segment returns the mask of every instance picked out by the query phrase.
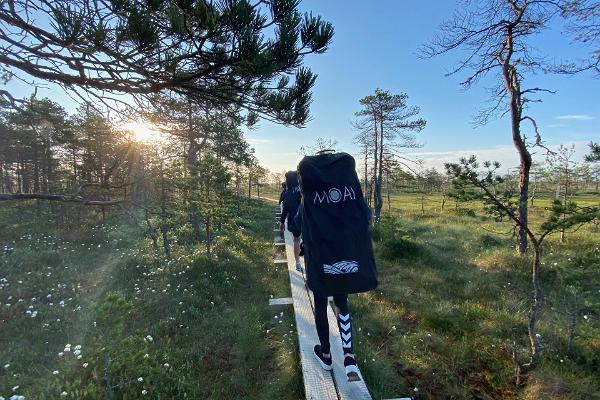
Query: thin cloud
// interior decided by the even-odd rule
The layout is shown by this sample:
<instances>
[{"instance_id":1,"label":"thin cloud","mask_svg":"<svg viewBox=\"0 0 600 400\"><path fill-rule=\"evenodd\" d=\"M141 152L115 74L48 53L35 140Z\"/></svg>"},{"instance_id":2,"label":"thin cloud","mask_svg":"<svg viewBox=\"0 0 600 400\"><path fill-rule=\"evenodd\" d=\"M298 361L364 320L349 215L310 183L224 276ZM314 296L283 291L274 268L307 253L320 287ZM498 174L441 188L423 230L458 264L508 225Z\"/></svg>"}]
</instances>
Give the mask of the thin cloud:
<instances>
[{"instance_id":1,"label":"thin cloud","mask_svg":"<svg viewBox=\"0 0 600 400\"><path fill-rule=\"evenodd\" d=\"M592 120L597 119L595 118L597 117L588 115L582 114L580 115L563 115L557 116L554 118L561 120L574 120L579 121Z\"/></svg>"},{"instance_id":2,"label":"thin cloud","mask_svg":"<svg viewBox=\"0 0 600 400\"><path fill-rule=\"evenodd\" d=\"M421 160L425 168L434 168L440 171L444 171L444 163L449 163L458 162L460 157L468 157L474 154L480 162L487 161L499 161L504 171L517 167L519 163L518 155L515 149L512 145L499 145L490 148L463 150L420 152L416 152L406 153L409 157ZM564 146L569 146L573 143L576 147L576 158L582 160L584 156L588 151L587 142L580 141L564 142ZM545 160L545 153L539 149L534 149L532 154L535 161L542 162ZM559 144L548 146L552 150L558 150Z\"/></svg>"},{"instance_id":3,"label":"thin cloud","mask_svg":"<svg viewBox=\"0 0 600 400\"><path fill-rule=\"evenodd\" d=\"M265 144L272 143L272 141L267 139L248 138L246 139L249 144Z\"/></svg>"},{"instance_id":4,"label":"thin cloud","mask_svg":"<svg viewBox=\"0 0 600 400\"><path fill-rule=\"evenodd\" d=\"M546 127L551 128L564 128L569 126L566 124L558 123L556 124L550 124L546 125Z\"/></svg>"}]
</instances>

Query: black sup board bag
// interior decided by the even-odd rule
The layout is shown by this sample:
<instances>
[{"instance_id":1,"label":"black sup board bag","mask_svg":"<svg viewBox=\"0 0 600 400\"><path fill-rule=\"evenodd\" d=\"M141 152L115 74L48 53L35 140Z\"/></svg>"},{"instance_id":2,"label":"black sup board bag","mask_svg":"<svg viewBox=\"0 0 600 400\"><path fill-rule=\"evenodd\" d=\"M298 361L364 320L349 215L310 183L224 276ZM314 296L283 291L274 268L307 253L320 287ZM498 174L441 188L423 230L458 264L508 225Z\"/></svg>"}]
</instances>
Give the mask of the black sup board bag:
<instances>
[{"instance_id":1,"label":"black sup board bag","mask_svg":"<svg viewBox=\"0 0 600 400\"><path fill-rule=\"evenodd\" d=\"M303 197L299 215L301 221L307 279L307 284L312 291L320 295L329 295L365 292L376 288L378 283L370 230L371 213L364 199L360 183L355 168L355 159L347 153L331 153L304 157L298 167L301 189Z\"/></svg>"},{"instance_id":2,"label":"black sup board bag","mask_svg":"<svg viewBox=\"0 0 600 400\"><path fill-rule=\"evenodd\" d=\"M295 171L289 171L285 174L286 182L286 188L283 200L283 204L282 221L287 217L288 225L288 230L292 232L300 232L300 226L296 226L296 221L295 217L301 200L301 195L298 178L298 173Z\"/></svg>"}]
</instances>

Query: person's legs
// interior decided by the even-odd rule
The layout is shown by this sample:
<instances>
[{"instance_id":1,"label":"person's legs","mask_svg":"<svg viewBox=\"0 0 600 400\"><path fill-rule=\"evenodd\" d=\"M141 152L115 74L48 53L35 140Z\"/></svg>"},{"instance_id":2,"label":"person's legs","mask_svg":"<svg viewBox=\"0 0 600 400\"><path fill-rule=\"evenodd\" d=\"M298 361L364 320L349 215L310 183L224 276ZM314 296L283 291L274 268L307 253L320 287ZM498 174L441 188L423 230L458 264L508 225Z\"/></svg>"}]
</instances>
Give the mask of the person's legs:
<instances>
[{"instance_id":1,"label":"person's legs","mask_svg":"<svg viewBox=\"0 0 600 400\"><path fill-rule=\"evenodd\" d=\"M329 328L327 316L327 312L328 300L327 296L321 296L313 293L315 318L315 324L320 343L320 345L315 345L314 352L322 367L327 370L331 370L332 366L331 354L330 353L329 332Z\"/></svg>"},{"instance_id":2,"label":"person's legs","mask_svg":"<svg viewBox=\"0 0 600 400\"><path fill-rule=\"evenodd\" d=\"M348 378L350 381L359 380L358 370L354 356L352 332L352 323L348 305L347 293L342 295L334 295L334 302L338 310L338 325L340 334L342 341L342 345L344 356L344 364Z\"/></svg>"},{"instance_id":3,"label":"person's legs","mask_svg":"<svg viewBox=\"0 0 600 400\"><path fill-rule=\"evenodd\" d=\"M351 317L349 312L347 294L334 295L334 302L338 310L338 324L341 337L343 350L345 355L353 355L352 332L352 328Z\"/></svg>"},{"instance_id":4,"label":"person's legs","mask_svg":"<svg viewBox=\"0 0 600 400\"><path fill-rule=\"evenodd\" d=\"M300 255L299 257L300 249L300 233L293 232L293 243L295 262L296 270L298 271L302 271L302 266L300 262Z\"/></svg>"},{"instance_id":5,"label":"person's legs","mask_svg":"<svg viewBox=\"0 0 600 400\"><path fill-rule=\"evenodd\" d=\"M321 347L322 352L326 355L329 355L330 351L329 336L329 328L327 314L327 310L328 300L327 296L321 296L313 293L314 302L315 320L315 324Z\"/></svg>"}]
</instances>

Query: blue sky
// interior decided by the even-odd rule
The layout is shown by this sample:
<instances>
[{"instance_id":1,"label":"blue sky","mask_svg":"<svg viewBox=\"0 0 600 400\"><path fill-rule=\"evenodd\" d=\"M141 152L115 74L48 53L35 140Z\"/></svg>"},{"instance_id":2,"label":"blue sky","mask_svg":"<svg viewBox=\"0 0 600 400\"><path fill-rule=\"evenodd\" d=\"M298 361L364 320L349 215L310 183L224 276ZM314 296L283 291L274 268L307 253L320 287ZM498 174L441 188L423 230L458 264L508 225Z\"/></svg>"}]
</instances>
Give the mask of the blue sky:
<instances>
[{"instance_id":1,"label":"blue sky","mask_svg":"<svg viewBox=\"0 0 600 400\"><path fill-rule=\"evenodd\" d=\"M512 146L508 117L474 129L471 122L473 115L484 106L488 98L484 83L466 92L459 87L460 76L444 77L445 73L452 68L460 54L453 54L429 60L421 60L416 55L417 48L431 37L440 23L451 15L455 7L455 1L381 0L375 2L306 0L301 3L302 9L309 10L334 24L336 34L329 50L326 54L307 57L306 62L318 76L311 111L312 119L304 129L288 128L265 122L247 135L263 164L273 171L294 169L301 157L297 153L300 146L313 144L318 136L338 140L338 149L356 154L358 149L352 143L353 132L350 125L354 112L359 109L359 99L371 93L378 87L395 93L404 92L409 95L409 103L421 107L422 115L428 122L426 129L419 135L423 147L413 151L429 166L441 168L444 161L456 160L458 156L474 153L485 158L499 160L507 167L517 164L517 156ZM544 140L551 146L557 146L561 143L575 143L580 155L587 151L586 145L591 139L600 140L600 80L590 73L571 77L542 74L527 78L524 85L539 86L557 90L556 94L542 95L543 103L533 105L529 113L538 121ZM544 32L536 44L540 51L564 56L585 54L580 46L572 43L556 29Z\"/></svg>"},{"instance_id":2,"label":"blue sky","mask_svg":"<svg viewBox=\"0 0 600 400\"><path fill-rule=\"evenodd\" d=\"M455 64L461 54L457 53L423 61L416 56L417 47L432 37L441 22L451 16L456 5L456 1L382 0L368 2L353 0L304 0L299 7L304 11L310 11L333 23L336 33L328 53L306 57L306 63L318 76L313 93L314 101L311 108L312 120L302 129L286 127L263 121L246 135L262 164L274 172L294 169L301 158L297 152L301 146L314 144L318 136L338 140L338 150L356 154L358 150L352 143L353 132L350 123L359 107L358 100L380 87L393 93L406 92L409 97L409 104L421 107L422 115L427 121L427 128L418 136L423 148L411 151L411 157L423 159L426 166L441 168L446 161L453 161L462 155L476 154L481 158L501 161L506 168L516 165L518 161L511 142L508 117L474 129L471 122L473 115L485 106L488 97L484 82L465 93L459 86L461 76L444 76ZM558 91L554 94L543 95L543 104L533 104L529 114L537 120L544 139L549 146L557 146L561 143L575 143L580 157L587 151L586 143L592 140L600 141L600 78L594 78L590 72L570 77L541 74L526 77L524 87L538 86ZM542 54L576 57L586 54L580 45L571 43L558 27L543 32L535 44ZM48 96L73 112L77 104L52 84L38 90L38 97ZM31 86L14 80L9 83L9 89L19 97L28 96L32 90Z\"/></svg>"}]
</instances>

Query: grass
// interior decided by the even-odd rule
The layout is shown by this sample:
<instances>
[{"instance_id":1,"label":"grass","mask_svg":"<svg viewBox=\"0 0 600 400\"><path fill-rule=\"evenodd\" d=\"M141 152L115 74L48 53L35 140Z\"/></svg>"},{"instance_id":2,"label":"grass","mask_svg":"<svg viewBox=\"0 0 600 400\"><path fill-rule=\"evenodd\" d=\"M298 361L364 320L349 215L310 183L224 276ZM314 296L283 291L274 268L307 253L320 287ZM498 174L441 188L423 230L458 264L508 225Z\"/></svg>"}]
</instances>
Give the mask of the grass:
<instances>
[{"instance_id":1,"label":"grass","mask_svg":"<svg viewBox=\"0 0 600 400\"><path fill-rule=\"evenodd\" d=\"M507 399L600 399L600 322L600 296L598 272L600 267L599 228L593 225L568 234L566 243L562 244L553 236L546 245L542 280L547 298L546 309L539 326L545 348L544 361L525 389L516 389L514 379L511 347L514 341L523 360L527 353L527 313L532 295L530 272L531 257L514 255L514 238L491 232L510 232L510 225L448 209L442 215L438 209L428 209L422 215L420 202L415 204L415 197L409 195L392 200L392 212L397 218L387 218L375 236L381 286L374 292L354 296L357 350L367 382L376 399L409 396L426 399L456 398ZM577 336L574 354L567 354L570 315L574 308L574 293L580 297L577 318ZM534 223L543 220L545 200L531 210ZM393 240L389 240L390 232L395 232Z\"/></svg>"},{"instance_id":2,"label":"grass","mask_svg":"<svg viewBox=\"0 0 600 400\"><path fill-rule=\"evenodd\" d=\"M39 210L31 204L17 204L0 210L0 396L24 395L27 399L66 398L99 399L108 398L106 381L110 381L115 399L153 398L226 399L300 399L304 395L292 309L269 310L268 298L290 296L287 271L273 267L273 205L245 200L232 229L216 239L214 258L207 259L201 247L185 244L174 245L172 260L156 262L141 228L115 212L104 222L86 220L74 224L74 209ZM530 256L515 256L511 225L482 217L478 203L461 204L457 211L451 201L441 214L437 195L427 196L425 213L421 212L420 196L410 193L392 197L391 211L374 234L380 284L378 290L349 297L354 319L354 339L358 360L374 400L410 396L419 399L600 399L600 280L600 229L593 225L568 233L566 244L551 236L544 250L542 279L546 295L546 309L539 326L545 348L543 362L524 389L514 387L511 347L514 342L523 358L527 355L527 311L531 301ZM578 294L577 333L574 352L567 354L570 317ZM530 210L534 225L541 222L550 199L539 199ZM599 197L587 194L580 200L596 205Z\"/></svg>"},{"instance_id":3,"label":"grass","mask_svg":"<svg viewBox=\"0 0 600 400\"><path fill-rule=\"evenodd\" d=\"M303 386L299 369L293 316L288 308L281 313L268 307L268 297L290 296L286 272L274 268L272 208L256 201L244 205L237 228L219 238L217 256L209 260L197 246L175 246L172 260L156 262L152 259L148 240L144 240L139 226L119 222L124 217L116 214L106 223L82 224L82 228L44 223L45 214L38 218L30 207L3 208L1 216L0 247L4 249L0 262L0 396L22 395L29 399L72 398L98 399L108 398L107 379L115 399L147 398L232 399L296 399L302 396Z\"/></svg>"}]
</instances>

